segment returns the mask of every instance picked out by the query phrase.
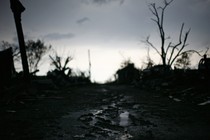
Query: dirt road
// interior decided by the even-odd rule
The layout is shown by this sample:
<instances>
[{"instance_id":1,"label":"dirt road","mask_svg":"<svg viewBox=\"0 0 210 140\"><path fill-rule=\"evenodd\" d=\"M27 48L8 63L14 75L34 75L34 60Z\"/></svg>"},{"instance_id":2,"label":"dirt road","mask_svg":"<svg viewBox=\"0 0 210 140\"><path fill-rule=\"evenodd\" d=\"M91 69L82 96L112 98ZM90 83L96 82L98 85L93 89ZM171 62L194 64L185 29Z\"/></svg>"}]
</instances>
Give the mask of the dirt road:
<instances>
[{"instance_id":1,"label":"dirt road","mask_svg":"<svg viewBox=\"0 0 210 140\"><path fill-rule=\"evenodd\" d=\"M90 85L92 86L70 87L59 91L46 90L38 91L36 96L27 97L19 99L15 104L1 105L0 116L0 136L2 140L14 139L21 140L35 139L58 140L125 140L166 140L170 139L175 140L179 139L186 140L210 140L210 110L208 105L204 106L191 105L181 102L183 101L177 102L160 93L149 92L130 86Z\"/></svg>"}]
</instances>

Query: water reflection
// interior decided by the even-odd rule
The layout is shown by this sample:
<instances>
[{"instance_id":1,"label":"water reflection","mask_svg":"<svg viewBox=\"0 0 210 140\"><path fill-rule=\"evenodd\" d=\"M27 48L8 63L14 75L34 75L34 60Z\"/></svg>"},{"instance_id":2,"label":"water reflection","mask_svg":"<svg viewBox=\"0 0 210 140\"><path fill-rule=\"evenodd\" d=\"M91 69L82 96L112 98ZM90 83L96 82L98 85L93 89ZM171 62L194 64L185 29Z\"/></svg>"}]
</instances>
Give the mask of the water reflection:
<instances>
[{"instance_id":1,"label":"water reflection","mask_svg":"<svg viewBox=\"0 0 210 140\"><path fill-rule=\"evenodd\" d=\"M125 127L129 125L130 125L129 118L129 113L130 112L126 111L122 113L121 113L119 117L120 117L120 120L119 125Z\"/></svg>"}]
</instances>

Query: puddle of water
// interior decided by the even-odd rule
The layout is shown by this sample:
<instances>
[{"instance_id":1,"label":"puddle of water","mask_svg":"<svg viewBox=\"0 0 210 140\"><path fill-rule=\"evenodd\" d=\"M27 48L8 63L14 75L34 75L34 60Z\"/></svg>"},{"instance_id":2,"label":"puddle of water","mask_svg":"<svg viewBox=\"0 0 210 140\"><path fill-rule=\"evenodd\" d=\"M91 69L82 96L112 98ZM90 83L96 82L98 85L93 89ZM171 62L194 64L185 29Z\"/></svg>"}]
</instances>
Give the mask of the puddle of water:
<instances>
[{"instance_id":1,"label":"puddle of water","mask_svg":"<svg viewBox=\"0 0 210 140\"><path fill-rule=\"evenodd\" d=\"M129 113L130 112L126 111L122 113L121 113L119 117L120 117L120 120L119 125L125 127L129 125L130 125L129 118Z\"/></svg>"},{"instance_id":2,"label":"puddle of water","mask_svg":"<svg viewBox=\"0 0 210 140\"><path fill-rule=\"evenodd\" d=\"M114 95L112 99L105 99L102 101L106 101L110 100L107 105L103 105L98 109L90 110L86 112L87 113L79 116L80 120L93 129L91 129L85 134L79 135L75 135L74 137L78 139L85 139L87 136L86 135L90 134L96 138L103 137L111 137L116 139L114 140L130 140L133 136L128 133L126 127L130 126L132 122L132 118L131 115L133 115L133 111L129 110L129 111L124 110L123 108L123 103L126 102L126 104L129 100L131 101L129 96L119 95L121 96L115 96ZM137 109L141 106L138 104L132 104L133 109ZM101 88L102 92L106 92L106 89L102 89ZM69 116L65 116L63 117L67 117Z\"/></svg>"},{"instance_id":3,"label":"puddle of water","mask_svg":"<svg viewBox=\"0 0 210 140\"><path fill-rule=\"evenodd\" d=\"M103 110L94 110L93 113L93 115L98 115L103 113Z\"/></svg>"},{"instance_id":4,"label":"puddle of water","mask_svg":"<svg viewBox=\"0 0 210 140\"><path fill-rule=\"evenodd\" d=\"M128 101L132 98L129 96L121 96L120 102L123 102Z\"/></svg>"},{"instance_id":5,"label":"puddle of water","mask_svg":"<svg viewBox=\"0 0 210 140\"><path fill-rule=\"evenodd\" d=\"M116 108L116 103L112 103L110 106L114 108Z\"/></svg>"},{"instance_id":6,"label":"puddle of water","mask_svg":"<svg viewBox=\"0 0 210 140\"><path fill-rule=\"evenodd\" d=\"M104 88L102 88L101 91L104 92L108 92L108 90Z\"/></svg>"},{"instance_id":7,"label":"puddle of water","mask_svg":"<svg viewBox=\"0 0 210 140\"><path fill-rule=\"evenodd\" d=\"M139 104L135 104L134 106L133 104L133 109L139 109L140 107L140 105Z\"/></svg>"}]
</instances>

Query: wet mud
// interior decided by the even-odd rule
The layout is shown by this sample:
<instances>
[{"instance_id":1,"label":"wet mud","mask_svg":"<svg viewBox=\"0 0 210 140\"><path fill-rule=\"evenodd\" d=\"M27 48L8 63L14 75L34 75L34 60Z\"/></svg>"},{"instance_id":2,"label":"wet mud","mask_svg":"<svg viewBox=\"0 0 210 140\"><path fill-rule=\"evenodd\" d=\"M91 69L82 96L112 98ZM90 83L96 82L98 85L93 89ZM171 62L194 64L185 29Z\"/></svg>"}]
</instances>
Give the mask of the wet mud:
<instances>
[{"instance_id":1,"label":"wet mud","mask_svg":"<svg viewBox=\"0 0 210 140\"><path fill-rule=\"evenodd\" d=\"M35 139L58 140L139 140L153 140L183 139L187 140L202 139L206 140L210 138L210 120L209 107L192 106L181 102L176 102L167 97L157 93L148 92L129 86L120 86L96 85L95 86L73 87L65 89L61 92L57 93L54 91L52 96L50 91L46 94L40 94L40 96L36 98L28 98L22 99L18 106L4 106L1 111L1 120L5 121L1 123L1 130L0 137L8 139ZM7 128L7 131L2 128Z\"/></svg>"}]
</instances>

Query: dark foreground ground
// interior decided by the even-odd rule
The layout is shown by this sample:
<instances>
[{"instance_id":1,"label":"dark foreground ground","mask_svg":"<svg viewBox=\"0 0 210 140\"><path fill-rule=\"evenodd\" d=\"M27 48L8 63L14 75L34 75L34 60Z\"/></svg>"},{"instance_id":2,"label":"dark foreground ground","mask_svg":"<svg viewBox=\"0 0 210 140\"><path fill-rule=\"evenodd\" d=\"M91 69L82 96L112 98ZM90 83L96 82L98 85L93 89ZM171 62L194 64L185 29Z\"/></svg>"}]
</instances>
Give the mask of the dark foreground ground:
<instances>
[{"instance_id":1,"label":"dark foreground ground","mask_svg":"<svg viewBox=\"0 0 210 140\"><path fill-rule=\"evenodd\" d=\"M130 86L91 85L87 86L78 86L66 88L62 90L37 90L35 95L31 96L27 95L16 99L15 102L11 101L6 104L1 104L0 113L0 140L30 140L34 139L55 140L128 140L199 140L210 140L210 107L208 104L203 106L188 104L181 101L176 101L159 93L149 92Z\"/></svg>"}]
</instances>

